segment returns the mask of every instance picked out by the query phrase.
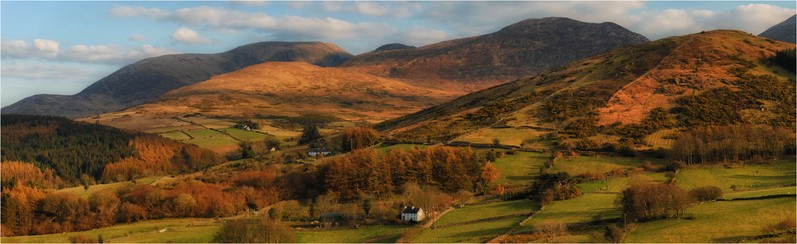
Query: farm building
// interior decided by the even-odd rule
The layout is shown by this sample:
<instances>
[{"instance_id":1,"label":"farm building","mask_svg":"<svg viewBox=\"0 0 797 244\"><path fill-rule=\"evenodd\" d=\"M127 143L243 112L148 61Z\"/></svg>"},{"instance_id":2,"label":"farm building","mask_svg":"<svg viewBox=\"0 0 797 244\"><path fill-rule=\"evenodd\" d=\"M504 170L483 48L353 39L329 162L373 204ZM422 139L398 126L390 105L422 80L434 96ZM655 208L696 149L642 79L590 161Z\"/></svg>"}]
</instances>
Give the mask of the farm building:
<instances>
[{"instance_id":1,"label":"farm building","mask_svg":"<svg viewBox=\"0 0 797 244\"><path fill-rule=\"evenodd\" d=\"M309 149L308 154L309 156L314 157L318 155L326 156L331 154L332 152L328 150L325 148L314 148L310 150Z\"/></svg>"},{"instance_id":2,"label":"farm building","mask_svg":"<svg viewBox=\"0 0 797 244\"><path fill-rule=\"evenodd\" d=\"M422 221L425 217L425 214L423 210L419 207L406 207L402 210L401 215L401 220L409 222L410 221L418 222Z\"/></svg>"}]
</instances>

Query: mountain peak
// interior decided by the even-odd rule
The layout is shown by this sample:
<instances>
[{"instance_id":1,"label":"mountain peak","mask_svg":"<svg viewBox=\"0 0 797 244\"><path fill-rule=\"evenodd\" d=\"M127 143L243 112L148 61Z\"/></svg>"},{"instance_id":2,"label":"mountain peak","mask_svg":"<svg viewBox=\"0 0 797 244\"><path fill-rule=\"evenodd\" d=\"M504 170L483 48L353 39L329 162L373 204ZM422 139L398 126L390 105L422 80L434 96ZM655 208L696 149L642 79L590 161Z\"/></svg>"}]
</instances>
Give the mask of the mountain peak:
<instances>
[{"instance_id":1,"label":"mountain peak","mask_svg":"<svg viewBox=\"0 0 797 244\"><path fill-rule=\"evenodd\" d=\"M392 50L409 49L413 49L417 47L413 46L412 46L400 43L389 43L391 44L386 44L381 46L374 50L375 51L381 51Z\"/></svg>"},{"instance_id":2,"label":"mountain peak","mask_svg":"<svg viewBox=\"0 0 797 244\"><path fill-rule=\"evenodd\" d=\"M760 36L780 41L795 43L797 34L797 15L794 15L782 22L776 25L771 27L759 35Z\"/></svg>"}]
</instances>

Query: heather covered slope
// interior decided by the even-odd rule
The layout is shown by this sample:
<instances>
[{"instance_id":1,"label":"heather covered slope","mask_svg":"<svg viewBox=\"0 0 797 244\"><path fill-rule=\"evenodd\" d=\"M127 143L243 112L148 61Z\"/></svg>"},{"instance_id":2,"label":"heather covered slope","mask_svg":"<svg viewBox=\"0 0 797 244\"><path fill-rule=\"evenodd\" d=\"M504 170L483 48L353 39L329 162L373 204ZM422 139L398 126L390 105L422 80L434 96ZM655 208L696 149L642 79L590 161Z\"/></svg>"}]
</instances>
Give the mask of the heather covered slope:
<instances>
[{"instance_id":1,"label":"heather covered slope","mask_svg":"<svg viewBox=\"0 0 797 244\"><path fill-rule=\"evenodd\" d=\"M59 95L35 95L3 108L1 113L14 113L52 115L71 117L81 117L115 111L148 102L169 91L205 80L213 76L238 70L250 65L271 61L290 61L305 62L323 66L336 66L352 56L347 52L334 44L315 42L263 42L242 46L226 52L215 54L185 54L167 55L145 59L124 67L96 82L79 93L71 96Z\"/></svg>"},{"instance_id":2,"label":"heather covered slope","mask_svg":"<svg viewBox=\"0 0 797 244\"><path fill-rule=\"evenodd\" d=\"M743 123L794 126L794 73L781 68L770 59L778 51L793 48L792 44L779 42L737 31L719 30L670 38L619 49L577 61L552 72L522 79L461 97L449 102L406 116L381 123L378 127L393 134L396 139L414 141L430 140L449 141L470 133L494 134L506 128L549 131L558 130L575 137L589 137L599 135L594 140L615 141L625 137L643 137L665 128L678 128L705 125L717 125ZM500 132L495 138L501 140Z\"/></svg>"},{"instance_id":3,"label":"heather covered slope","mask_svg":"<svg viewBox=\"0 0 797 244\"><path fill-rule=\"evenodd\" d=\"M149 129L147 128L127 128L124 121L135 121L193 114L201 114L205 116L231 118L257 118L274 119L307 115L326 117L335 120L377 122L417 111L453 98L455 94L413 86L398 81L340 68L325 68L301 62L269 62L251 66L238 71L213 77L206 81L174 90L163 95L156 101L114 113L102 115L99 119L101 123L132 129Z\"/></svg>"},{"instance_id":4,"label":"heather covered slope","mask_svg":"<svg viewBox=\"0 0 797 244\"><path fill-rule=\"evenodd\" d=\"M647 42L648 39L613 23L587 23L565 18L526 19L490 34L446 41L416 48L404 48L398 49L381 47L375 51L355 56L340 66L385 77L398 78L414 84L431 87L440 87L463 94L479 90L525 76L538 74L566 64L572 61L611 50L620 47Z\"/></svg>"},{"instance_id":5,"label":"heather covered slope","mask_svg":"<svg viewBox=\"0 0 797 244\"><path fill-rule=\"evenodd\" d=\"M796 43L795 39L797 35L797 15L793 15L793 16L761 33L759 36L785 42Z\"/></svg>"}]
</instances>

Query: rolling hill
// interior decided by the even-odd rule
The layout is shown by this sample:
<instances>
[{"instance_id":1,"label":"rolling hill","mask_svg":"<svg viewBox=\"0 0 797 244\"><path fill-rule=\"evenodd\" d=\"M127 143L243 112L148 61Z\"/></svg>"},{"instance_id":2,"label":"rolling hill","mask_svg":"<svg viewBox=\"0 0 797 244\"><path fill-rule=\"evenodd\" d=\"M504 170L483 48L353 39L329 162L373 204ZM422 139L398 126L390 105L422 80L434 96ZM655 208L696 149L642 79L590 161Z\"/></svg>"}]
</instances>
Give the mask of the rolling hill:
<instances>
[{"instance_id":1,"label":"rolling hill","mask_svg":"<svg viewBox=\"0 0 797 244\"><path fill-rule=\"evenodd\" d=\"M566 64L572 61L611 50L620 47L647 42L648 39L613 23L586 23L566 18L545 18L541 19L529 19L507 26L496 32L484 35L451 40L415 48L392 44L381 47L374 51L355 56L340 66L384 77L398 78L420 86L443 88L463 94L479 90L525 76L538 74Z\"/></svg>"},{"instance_id":2,"label":"rolling hill","mask_svg":"<svg viewBox=\"0 0 797 244\"><path fill-rule=\"evenodd\" d=\"M754 36L738 31L719 30L688 35L673 37L619 49L573 62L552 72L516 80L512 82L463 96L452 101L399 118L386 121L377 125L379 129L390 132L395 139L407 141L457 141L459 136L490 135L486 140L526 135L518 140L530 144L544 139L542 133L557 130L573 137L589 136L598 142L615 142L625 137L643 137L664 129L658 124L668 124L667 128L679 128L704 125L746 123L794 126L794 73L786 70L771 61L776 52L793 48L792 44Z\"/></svg>"},{"instance_id":3,"label":"rolling hill","mask_svg":"<svg viewBox=\"0 0 797 244\"><path fill-rule=\"evenodd\" d=\"M280 119L305 116L312 116L328 118L335 120L377 122L407 114L452 99L455 95L451 93L412 86L398 81L340 68L322 67L300 62L266 62L226 74L215 76L211 79L171 91L163 95L156 101L113 113L101 115L98 119L100 123L125 128L142 130L151 128L140 125L145 123L126 123L130 121L140 122L152 119L170 118L174 116L197 115L226 118L237 118ZM96 118L88 118L89 122Z\"/></svg>"},{"instance_id":4,"label":"rolling hill","mask_svg":"<svg viewBox=\"0 0 797 244\"><path fill-rule=\"evenodd\" d=\"M795 43L796 41L795 39L797 35L797 15L793 15L793 16L780 23L776 25L771 27L758 35L764 37L776 40L786 42Z\"/></svg>"},{"instance_id":5,"label":"rolling hill","mask_svg":"<svg viewBox=\"0 0 797 244\"><path fill-rule=\"evenodd\" d=\"M334 66L340 64L352 55L334 44L315 42L261 42L238 47L226 52L215 54L186 54L166 55L142 60L124 67L101 79L75 95L35 95L3 108L1 113L31 114L64 116L74 118L100 114L119 110L148 102L169 91L205 80L213 76L238 70L247 66L269 61L294 61L311 63L323 66Z\"/></svg>"}]
</instances>

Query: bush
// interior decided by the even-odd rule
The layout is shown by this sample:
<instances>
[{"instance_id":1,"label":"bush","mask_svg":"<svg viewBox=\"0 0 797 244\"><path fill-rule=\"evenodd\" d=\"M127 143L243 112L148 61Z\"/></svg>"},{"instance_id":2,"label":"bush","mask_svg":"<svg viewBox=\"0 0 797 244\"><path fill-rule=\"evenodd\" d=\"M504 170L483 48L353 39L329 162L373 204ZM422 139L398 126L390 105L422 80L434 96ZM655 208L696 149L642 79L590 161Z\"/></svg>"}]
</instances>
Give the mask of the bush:
<instances>
[{"instance_id":1,"label":"bush","mask_svg":"<svg viewBox=\"0 0 797 244\"><path fill-rule=\"evenodd\" d=\"M689 195L694 199L699 202L714 201L722 196L722 191L719 187L713 186L704 186L706 187L701 187L693 189L689 191Z\"/></svg>"},{"instance_id":2,"label":"bush","mask_svg":"<svg viewBox=\"0 0 797 244\"><path fill-rule=\"evenodd\" d=\"M619 227L615 224L611 224L606 227L605 231L604 236L608 242L617 243L621 242L625 235L625 231L621 228Z\"/></svg>"}]
</instances>

